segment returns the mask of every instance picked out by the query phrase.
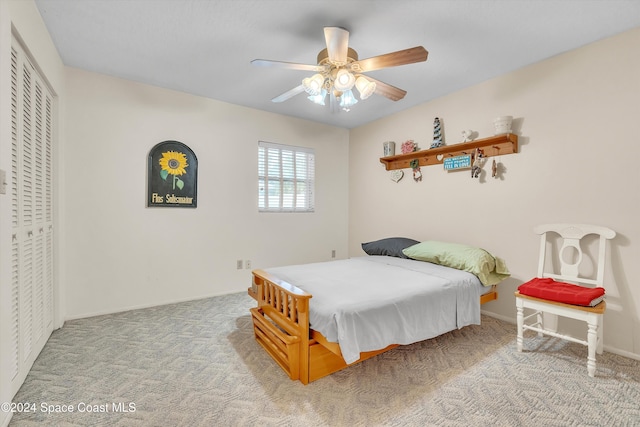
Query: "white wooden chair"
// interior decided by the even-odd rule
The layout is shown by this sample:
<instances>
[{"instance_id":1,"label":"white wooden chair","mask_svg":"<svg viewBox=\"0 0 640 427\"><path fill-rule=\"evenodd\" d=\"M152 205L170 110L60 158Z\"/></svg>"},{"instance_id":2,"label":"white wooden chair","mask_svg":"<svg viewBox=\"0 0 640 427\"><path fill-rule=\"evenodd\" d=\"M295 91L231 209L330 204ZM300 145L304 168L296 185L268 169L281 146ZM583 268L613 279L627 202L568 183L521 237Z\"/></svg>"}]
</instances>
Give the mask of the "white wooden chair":
<instances>
[{"instance_id":1,"label":"white wooden chair","mask_svg":"<svg viewBox=\"0 0 640 427\"><path fill-rule=\"evenodd\" d=\"M535 233L541 234L538 271L536 275L540 278L551 278L556 281L591 287L603 287L606 249L606 240L615 237L616 233L611 229L599 226L580 224L545 224L534 228ZM538 336L549 335L588 346L587 368L589 376L594 377L596 369L596 353L603 354L603 316L607 303L603 301L592 307L568 304L524 295L516 290L517 332L517 349L520 353L523 348L523 330L530 330L538 332ZM590 278L581 277L580 266L583 260L583 253L580 243L581 239L590 234L599 235L597 262L593 260L593 273ZM558 316L576 319L587 322L587 341L557 332L557 320ZM559 238L560 248L556 251L550 250L551 261L547 261L547 252ZM525 317L523 309L531 309L535 311ZM560 275L555 273L559 264ZM532 323L526 322L535 317ZM565 253L567 250L574 253Z\"/></svg>"}]
</instances>

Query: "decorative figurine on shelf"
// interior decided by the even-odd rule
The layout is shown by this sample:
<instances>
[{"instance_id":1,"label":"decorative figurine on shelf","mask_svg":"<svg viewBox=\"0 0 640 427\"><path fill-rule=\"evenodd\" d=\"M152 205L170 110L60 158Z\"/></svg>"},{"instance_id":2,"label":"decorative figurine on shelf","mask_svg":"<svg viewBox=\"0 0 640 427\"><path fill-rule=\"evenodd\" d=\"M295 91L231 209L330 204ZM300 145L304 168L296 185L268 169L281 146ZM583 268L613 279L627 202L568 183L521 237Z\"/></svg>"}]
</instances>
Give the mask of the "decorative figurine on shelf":
<instances>
[{"instance_id":1,"label":"decorative figurine on shelf","mask_svg":"<svg viewBox=\"0 0 640 427\"><path fill-rule=\"evenodd\" d=\"M513 116L499 116L494 121L495 135L511 133L512 122L513 120Z\"/></svg>"},{"instance_id":2,"label":"decorative figurine on shelf","mask_svg":"<svg viewBox=\"0 0 640 427\"><path fill-rule=\"evenodd\" d=\"M474 178L478 178L481 172L481 169L483 164L482 160L483 156L482 152L480 149L476 148L472 165L471 172L471 177Z\"/></svg>"},{"instance_id":3,"label":"decorative figurine on shelf","mask_svg":"<svg viewBox=\"0 0 640 427\"><path fill-rule=\"evenodd\" d=\"M470 142L473 138L472 139L473 131L471 130L463 130L461 133L463 138L462 142Z\"/></svg>"},{"instance_id":4,"label":"decorative figurine on shelf","mask_svg":"<svg viewBox=\"0 0 640 427\"><path fill-rule=\"evenodd\" d=\"M413 140L406 140L401 146L401 150L402 154L405 154L417 151L417 144L415 144Z\"/></svg>"},{"instance_id":5,"label":"decorative figurine on shelf","mask_svg":"<svg viewBox=\"0 0 640 427\"><path fill-rule=\"evenodd\" d=\"M434 120L434 132L433 141L430 147L431 148L435 148L440 147L444 145L442 136L442 132L440 120L437 116Z\"/></svg>"},{"instance_id":6,"label":"decorative figurine on shelf","mask_svg":"<svg viewBox=\"0 0 640 427\"><path fill-rule=\"evenodd\" d=\"M384 158L385 157L391 156L395 155L395 142L391 141L387 141L383 143Z\"/></svg>"}]
</instances>

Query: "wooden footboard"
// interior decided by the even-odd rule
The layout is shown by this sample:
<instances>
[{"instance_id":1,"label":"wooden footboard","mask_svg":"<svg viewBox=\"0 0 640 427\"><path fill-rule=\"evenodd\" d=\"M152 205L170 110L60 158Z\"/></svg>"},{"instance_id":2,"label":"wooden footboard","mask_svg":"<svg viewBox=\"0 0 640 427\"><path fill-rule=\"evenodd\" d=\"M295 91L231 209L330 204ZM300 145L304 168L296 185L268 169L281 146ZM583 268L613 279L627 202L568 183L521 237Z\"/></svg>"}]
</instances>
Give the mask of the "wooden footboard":
<instances>
[{"instance_id":1,"label":"wooden footboard","mask_svg":"<svg viewBox=\"0 0 640 427\"><path fill-rule=\"evenodd\" d=\"M309 328L309 300L312 296L304 291L261 270L253 270L253 284L248 290L248 294L258 302L258 307L250 309L253 320L255 339L271 356L293 381L297 379L305 384L333 373L348 366L342 357L339 344L327 341L323 335ZM397 347L397 345L391 345L383 349L362 353L357 363ZM481 304L497 299L496 287L492 286L492 291L480 297Z\"/></svg>"},{"instance_id":2,"label":"wooden footboard","mask_svg":"<svg viewBox=\"0 0 640 427\"><path fill-rule=\"evenodd\" d=\"M293 380L299 379L306 385L309 381L309 325L308 314L311 295L292 285L269 275L261 270L254 270L253 275L253 285L248 290L249 295L256 299L259 307L251 309L253 321L255 337L258 342Z\"/></svg>"}]
</instances>

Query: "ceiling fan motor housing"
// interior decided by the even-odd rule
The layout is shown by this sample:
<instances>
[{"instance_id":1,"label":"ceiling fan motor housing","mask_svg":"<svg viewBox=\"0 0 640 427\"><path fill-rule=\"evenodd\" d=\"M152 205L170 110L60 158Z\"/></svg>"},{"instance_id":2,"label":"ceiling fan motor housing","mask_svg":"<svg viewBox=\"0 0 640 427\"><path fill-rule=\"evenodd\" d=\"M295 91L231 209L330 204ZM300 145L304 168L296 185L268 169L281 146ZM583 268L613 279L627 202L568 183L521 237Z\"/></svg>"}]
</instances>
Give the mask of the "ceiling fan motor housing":
<instances>
[{"instance_id":1,"label":"ceiling fan motor housing","mask_svg":"<svg viewBox=\"0 0 640 427\"><path fill-rule=\"evenodd\" d=\"M329 63L328 49L325 48L319 52L317 56L317 65L323 65ZM347 59L346 63L354 62L358 60L358 55L356 51L352 48L348 48ZM344 64L333 64L339 66L346 65Z\"/></svg>"}]
</instances>

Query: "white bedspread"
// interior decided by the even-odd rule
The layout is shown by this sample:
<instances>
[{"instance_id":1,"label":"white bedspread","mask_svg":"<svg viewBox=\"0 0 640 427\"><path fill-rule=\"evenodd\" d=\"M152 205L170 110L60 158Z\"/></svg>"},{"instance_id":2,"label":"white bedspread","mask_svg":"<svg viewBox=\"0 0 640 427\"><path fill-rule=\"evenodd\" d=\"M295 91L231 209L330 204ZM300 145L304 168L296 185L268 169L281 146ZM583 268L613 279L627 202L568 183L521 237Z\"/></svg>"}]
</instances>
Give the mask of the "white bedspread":
<instances>
[{"instance_id":1,"label":"white bedspread","mask_svg":"<svg viewBox=\"0 0 640 427\"><path fill-rule=\"evenodd\" d=\"M361 352L381 349L391 344L409 344L431 338L471 324L480 324L480 295L490 289L482 286L477 277L470 273L426 262L383 256L369 256L326 262L271 268L264 270L313 295L310 301L310 327L321 333L330 341L339 343L344 360L349 364L358 360Z\"/></svg>"}]
</instances>

